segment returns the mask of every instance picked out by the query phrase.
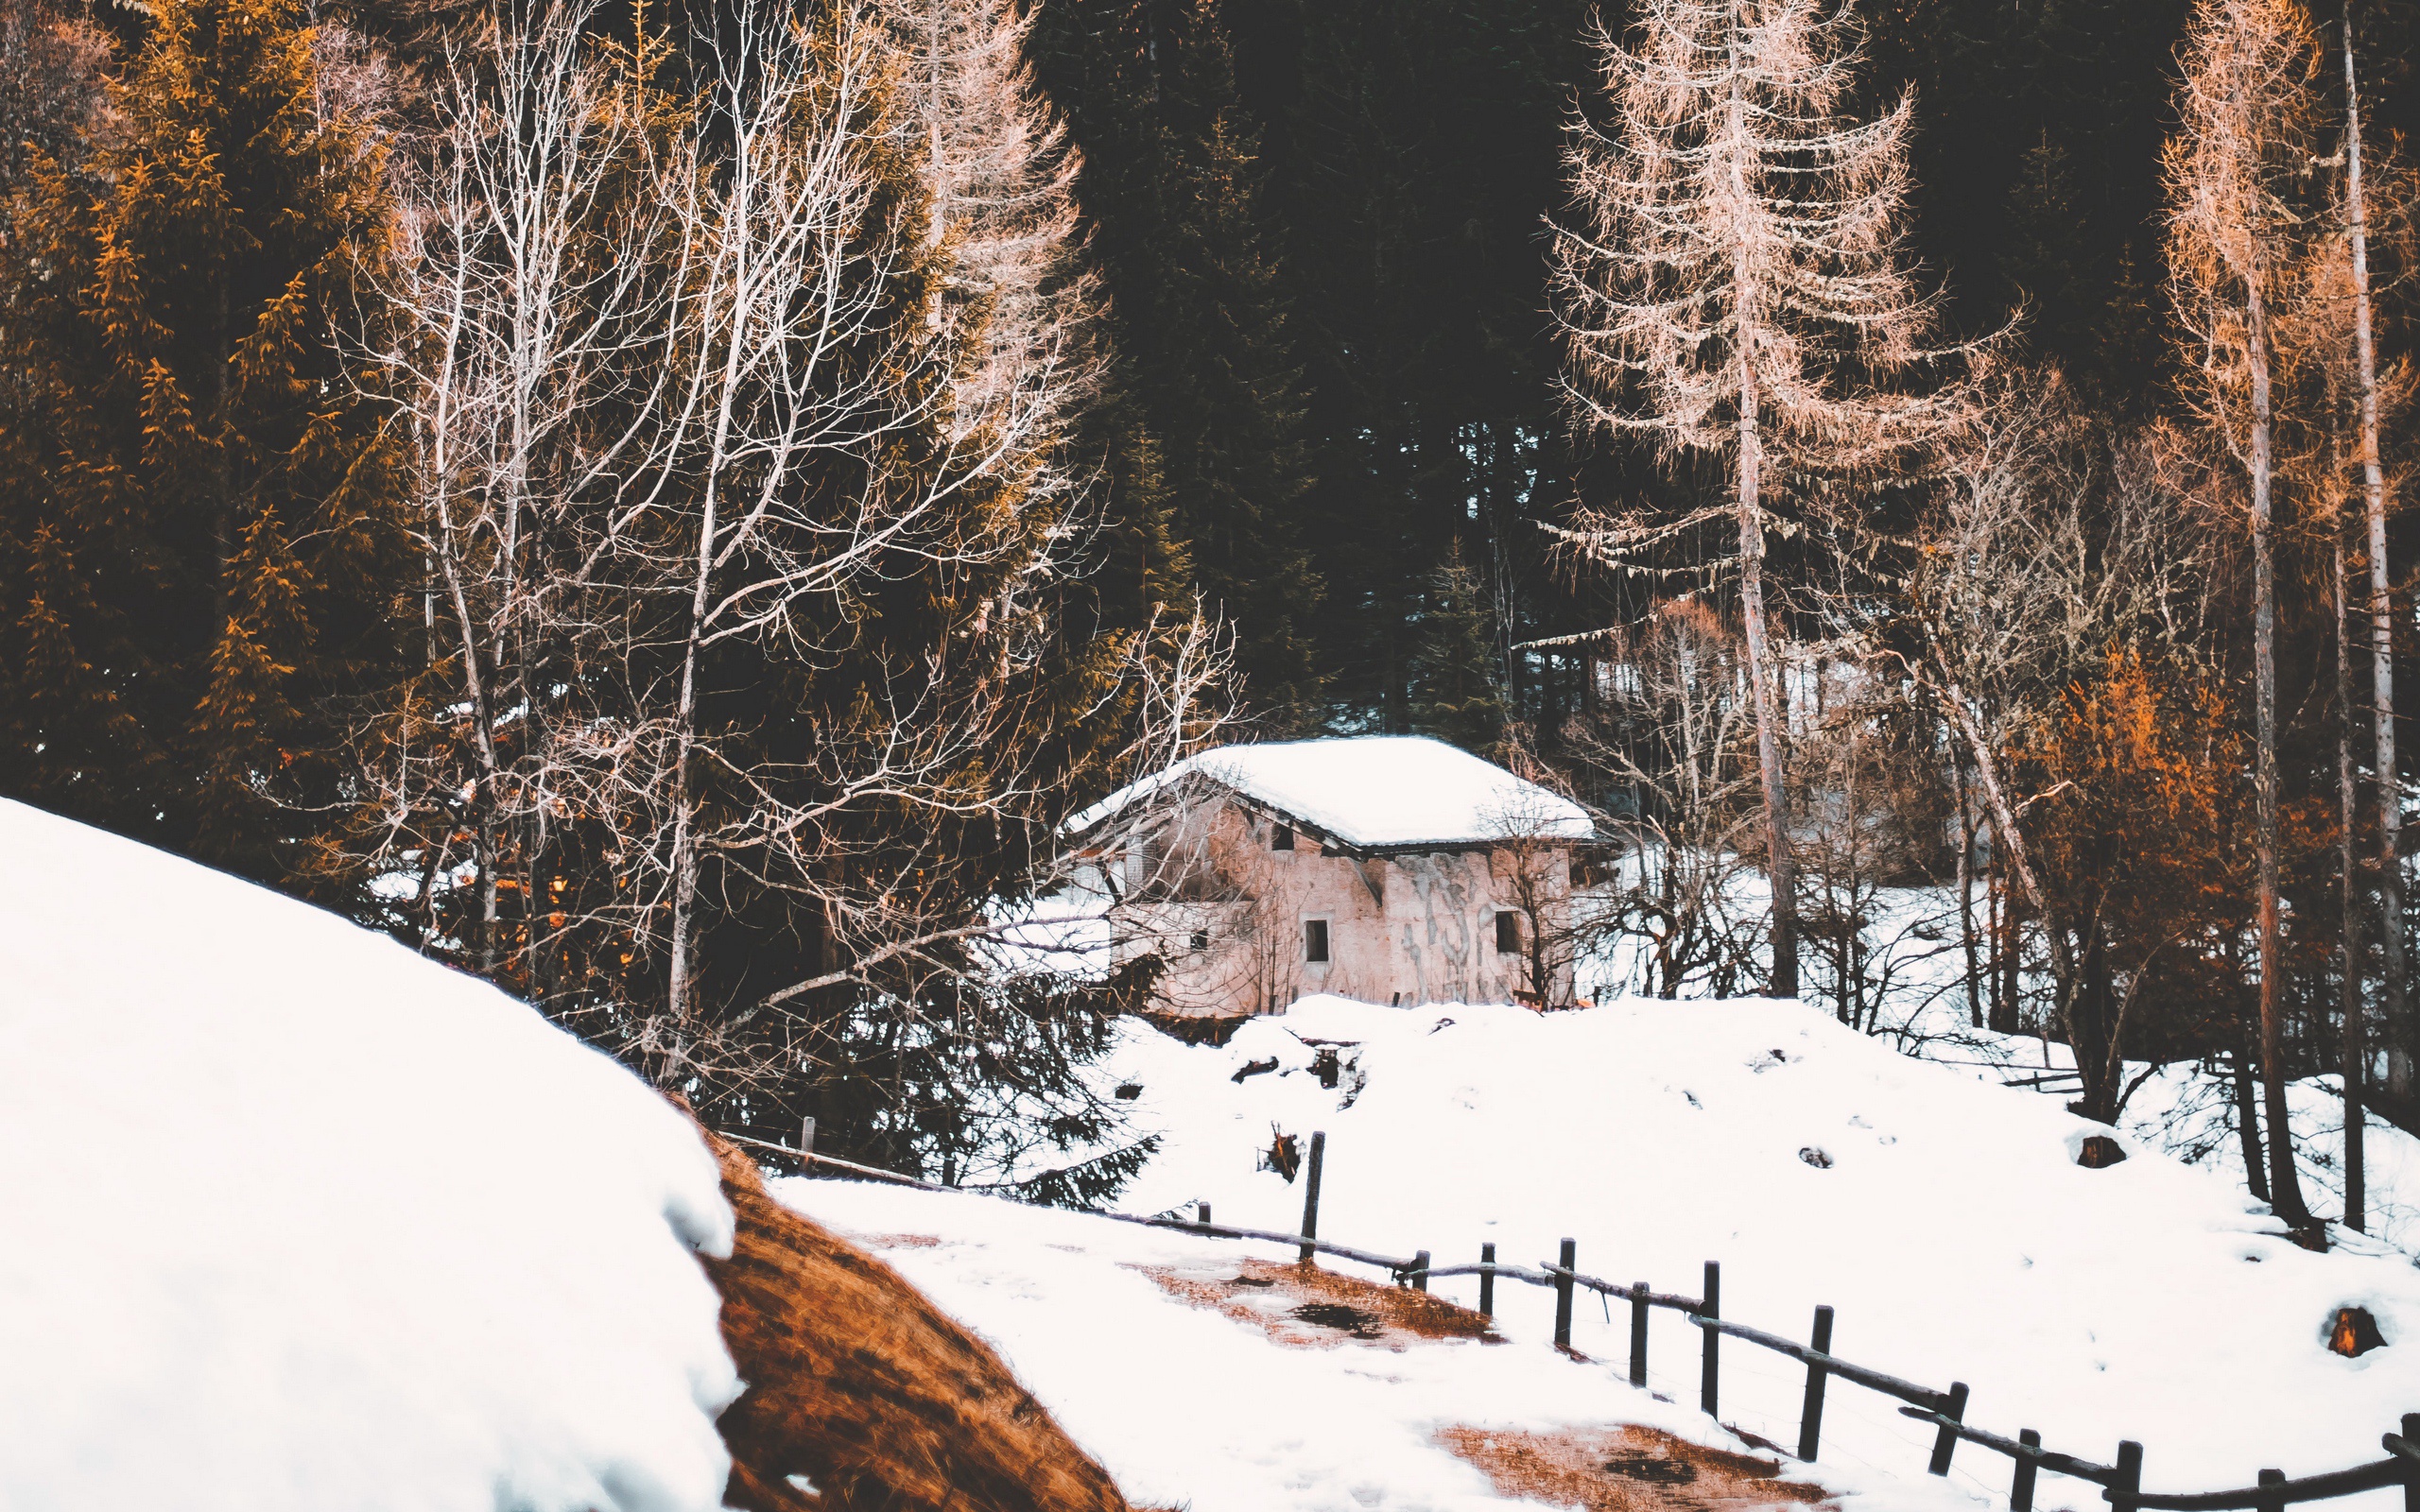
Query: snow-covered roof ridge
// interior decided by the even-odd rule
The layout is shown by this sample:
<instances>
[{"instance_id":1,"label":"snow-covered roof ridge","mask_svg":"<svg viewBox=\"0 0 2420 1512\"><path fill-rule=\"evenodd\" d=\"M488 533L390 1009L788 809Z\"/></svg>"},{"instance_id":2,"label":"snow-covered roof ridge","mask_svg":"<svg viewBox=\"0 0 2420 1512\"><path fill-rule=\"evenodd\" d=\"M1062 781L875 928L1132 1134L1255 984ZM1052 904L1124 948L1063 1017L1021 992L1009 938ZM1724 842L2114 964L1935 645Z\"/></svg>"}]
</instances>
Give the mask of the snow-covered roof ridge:
<instances>
[{"instance_id":1,"label":"snow-covered roof ridge","mask_svg":"<svg viewBox=\"0 0 2420 1512\"><path fill-rule=\"evenodd\" d=\"M1191 776L1210 781L1349 846L1372 850L1488 844L1520 836L1582 840L1594 836L1594 823L1580 805L1480 757L1432 738L1416 736L1363 736L1226 746L1202 751L1115 794L1068 821L1071 833L1087 830Z\"/></svg>"}]
</instances>

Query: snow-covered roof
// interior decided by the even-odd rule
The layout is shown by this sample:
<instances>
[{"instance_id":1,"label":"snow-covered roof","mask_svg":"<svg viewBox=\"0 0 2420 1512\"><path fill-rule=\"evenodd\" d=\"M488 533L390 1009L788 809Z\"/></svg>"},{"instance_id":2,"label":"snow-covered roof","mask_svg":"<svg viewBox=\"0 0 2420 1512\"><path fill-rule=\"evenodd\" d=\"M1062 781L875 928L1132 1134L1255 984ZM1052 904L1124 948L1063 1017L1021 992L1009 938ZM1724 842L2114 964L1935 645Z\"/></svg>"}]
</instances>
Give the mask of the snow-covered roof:
<instances>
[{"instance_id":1,"label":"snow-covered roof","mask_svg":"<svg viewBox=\"0 0 2420 1512\"><path fill-rule=\"evenodd\" d=\"M1372 849L1484 844L1520 835L1585 840L1595 833L1589 816L1574 802L1453 746L1426 737L1368 736L1220 747L1198 754L1109 797L1068 822L1070 832L1087 831L1136 802L1192 776L1213 782L1349 846Z\"/></svg>"}]
</instances>

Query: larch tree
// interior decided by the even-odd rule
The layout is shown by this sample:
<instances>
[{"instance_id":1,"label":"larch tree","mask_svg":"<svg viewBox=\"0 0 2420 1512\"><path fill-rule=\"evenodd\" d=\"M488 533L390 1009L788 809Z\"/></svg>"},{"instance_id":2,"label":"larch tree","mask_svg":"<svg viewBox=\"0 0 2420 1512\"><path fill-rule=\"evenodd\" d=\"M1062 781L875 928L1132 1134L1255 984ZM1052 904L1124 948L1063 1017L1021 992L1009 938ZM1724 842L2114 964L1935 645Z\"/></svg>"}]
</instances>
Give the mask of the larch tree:
<instances>
[{"instance_id":1,"label":"larch tree","mask_svg":"<svg viewBox=\"0 0 2420 1512\"><path fill-rule=\"evenodd\" d=\"M2404 947L2403 866L2399 847L2402 792L2396 746L2394 679L2394 601L2388 552L2386 487L2380 449L2380 393L2369 264L2369 200L2364 180L2360 95L2350 0L2343 15L2345 247L2353 341L2357 459L2360 469L2370 586L2369 599L2377 811L2383 991L2387 1030L2389 1090L2399 1097L2410 1095L2413 1048L2420 1035L2411 1018Z\"/></svg>"},{"instance_id":2,"label":"larch tree","mask_svg":"<svg viewBox=\"0 0 2420 1512\"><path fill-rule=\"evenodd\" d=\"M2185 394L2203 428L2230 458L2252 537L2260 1068L2270 1136L2267 1160L2273 1203L2281 1219L2298 1229L2311 1225L2294 1164L2285 1090L2283 1017L2286 969L2280 910L2280 793L2276 674L2277 603L2274 560L2279 369L2290 355L2280 344L2279 316L2302 262L2306 222L2296 199L2311 156L2317 48L2308 17L2293 0L2200 0L2181 49L2180 129L2165 150L2171 297L2180 322Z\"/></svg>"},{"instance_id":3,"label":"larch tree","mask_svg":"<svg viewBox=\"0 0 2420 1512\"><path fill-rule=\"evenodd\" d=\"M182 0L162 8L150 38L109 93L107 116L75 168L45 153L31 159L12 219L0 338L13 377L0 408L0 786L20 796L263 880L285 880L348 777L337 707L399 673L395 589L411 576L401 497L403 462L381 401L338 347L336 316L357 305L390 252L395 221L381 143L360 119L322 107L313 33L296 0Z\"/></svg>"},{"instance_id":4,"label":"larch tree","mask_svg":"<svg viewBox=\"0 0 2420 1512\"><path fill-rule=\"evenodd\" d=\"M1588 432L1649 438L1668 463L1709 457L1730 470L1729 498L1685 511L1584 512L1558 536L1581 558L1624 571L1663 564L1719 524L1736 544L1713 564L1737 574L1755 727L1772 903L1770 991L1787 997L1798 992L1798 933L1783 747L1786 719L1764 569L1769 533L1797 531L1806 514L1847 496L1823 486L1884 471L1958 421L1968 404L1961 385L1925 370L1946 354L1930 346L1938 302L1916 287L1902 246L1911 96L1873 121L1849 115L1862 40L1850 9L1811 0L1650 0L1625 45L1600 28L1596 37L1613 119L1575 123L1567 161L1577 218L1554 227L1555 284L1568 360L1564 384L1576 425Z\"/></svg>"}]
</instances>

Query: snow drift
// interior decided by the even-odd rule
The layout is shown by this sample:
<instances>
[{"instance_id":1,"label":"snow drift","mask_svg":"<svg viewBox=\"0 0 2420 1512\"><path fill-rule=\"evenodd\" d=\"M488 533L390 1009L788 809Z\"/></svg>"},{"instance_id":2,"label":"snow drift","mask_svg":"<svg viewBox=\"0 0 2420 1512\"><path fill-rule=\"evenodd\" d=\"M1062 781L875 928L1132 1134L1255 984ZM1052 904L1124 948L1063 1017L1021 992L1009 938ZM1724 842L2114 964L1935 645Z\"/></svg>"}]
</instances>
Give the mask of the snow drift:
<instances>
[{"instance_id":1,"label":"snow drift","mask_svg":"<svg viewBox=\"0 0 2420 1512\"><path fill-rule=\"evenodd\" d=\"M229 1512L340 1512L354 1508L652 1512L720 1507L729 1464L715 1417L739 1391L700 1257L729 1252L734 1221L699 1133L639 1080L502 994L334 917L122 839L0 800L0 1504L14 1509L225 1509Z\"/></svg>"}]
</instances>

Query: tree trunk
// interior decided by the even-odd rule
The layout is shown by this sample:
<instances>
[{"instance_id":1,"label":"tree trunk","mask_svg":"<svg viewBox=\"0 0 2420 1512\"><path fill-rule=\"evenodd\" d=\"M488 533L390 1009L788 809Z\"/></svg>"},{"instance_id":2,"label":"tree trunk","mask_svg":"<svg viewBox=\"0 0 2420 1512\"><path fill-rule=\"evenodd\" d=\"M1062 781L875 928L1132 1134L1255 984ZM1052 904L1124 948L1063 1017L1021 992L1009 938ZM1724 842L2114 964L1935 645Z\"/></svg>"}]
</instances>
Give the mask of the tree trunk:
<instances>
[{"instance_id":1,"label":"tree trunk","mask_svg":"<svg viewBox=\"0 0 2420 1512\"><path fill-rule=\"evenodd\" d=\"M1966 706L1962 693L1937 646L1933 654L1944 679L1939 690L1976 761L1977 773L1995 824L1996 855L2000 842L2006 845L2009 864L2018 877L2042 921L2052 957L2052 969L2061 1004L2068 1003L2077 982L2076 966L2063 922L2033 870L2021 831L2016 826L2014 810L1998 780L1996 759ZM2015 931L2012 922L2010 950L2013 954Z\"/></svg>"},{"instance_id":2,"label":"tree trunk","mask_svg":"<svg viewBox=\"0 0 2420 1512\"><path fill-rule=\"evenodd\" d=\"M2360 970L2360 897L2353 844L2357 812L2357 789L2353 753L2353 696L2346 554L2340 523L2335 541L2333 579L2336 646L2340 855L2342 903L2340 982L2341 1014L2340 1046L2344 1121L2343 1184L2343 1223L2357 1232L2365 1229L2365 1181L2361 1092L2363 1032Z\"/></svg>"},{"instance_id":3,"label":"tree trunk","mask_svg":"<svg viewBox=\"0 0 2420 1512\"><path fill-rule=\"evenodd\" d=\"M1952 742L1951 760L1954 794L1958 811L1959 850L1956 871L1962 945L1963 954L1965 987L1972 1028L1985 1027L1979 971L1977 935L1973 904L1973 880L1971 859L1975 837L1975 826L1965 780L1964 762Z\"/></svg>"},{"instance_id":4,"label":"tree trunk","mask_svg":"<svg viewBox=\"0 0 2420 1512\"><path fill-rule=\"evenodd\" d=\"M1742 567L1741 593L1749 662L1748 674L1754 702L1771 897L1769 991L1775 998L1793 998L1799 992L1794 881L1787 827L1787 810L1762 578L1763 541L1761 526L1758 387L1754 362L1754 274L1745 242L1735 247L1732 294L1736 320L1738 453L1737 503ZM1732 191L1744 206L1751 195L1737 153L1747 138L1745 105L1735 68L1729 110L1733 155L1731 165Z\"/></svg>"},{"instance_id":5,"label":"tree trunk","mask_svg":"<svg viewBox=\"0 0 2420 1512\"><path fill-rule=\"evenodd\" d=\"M2398 1097L2410 1095L2414 1026L2410 1022L2405 976L2403 882L2399 847L2401 792L2394 715L2392 585L2389 571L2374 335L2366 251L2366 211L2362 183L2360 121L2349 0L2343 27L2346 106L2347 199L2360 408L2358 444L2363 477L2371 587L2373 693L2378 804L2381 935L2389 1089Z\"/></svg>"},{"instance_id":6,"label":"tree trunk","mask_svg":"<svg viewBox=\"0 0 2420 1512\"><path fill-rule=\"evenodd\" d=\"M2260 1057L2266 1118L2269 1127L2269 1169L2273 1209L2291 1228L2307 1228L2310 1223L2293 1163L2291 1132L2284 1085L2282 1003L2283 963L2279 891L2279 794L2275 659L2275 590L2272 541L2272 410L2268 320L2260 277L2256 270L2244 282L2253 410L2251 470L2255 605L2256 760Z\"/></svg>"},{"instance_id":7,"label":"tree trunk","mask_svg":"<svg viewBox=\"0 0 2420 1512\"><path fill-rule=\"evenodd\" d=\"M2263 1149L2248 1052L2241 1043L2241 1033L2238 1027L2238 1044L2233 1055L2233 1081L2236 1119L2250 1194L2256 1201L2268 1202L2270 1192L2262 1154Z\"/></svg>"}]
</instances>

